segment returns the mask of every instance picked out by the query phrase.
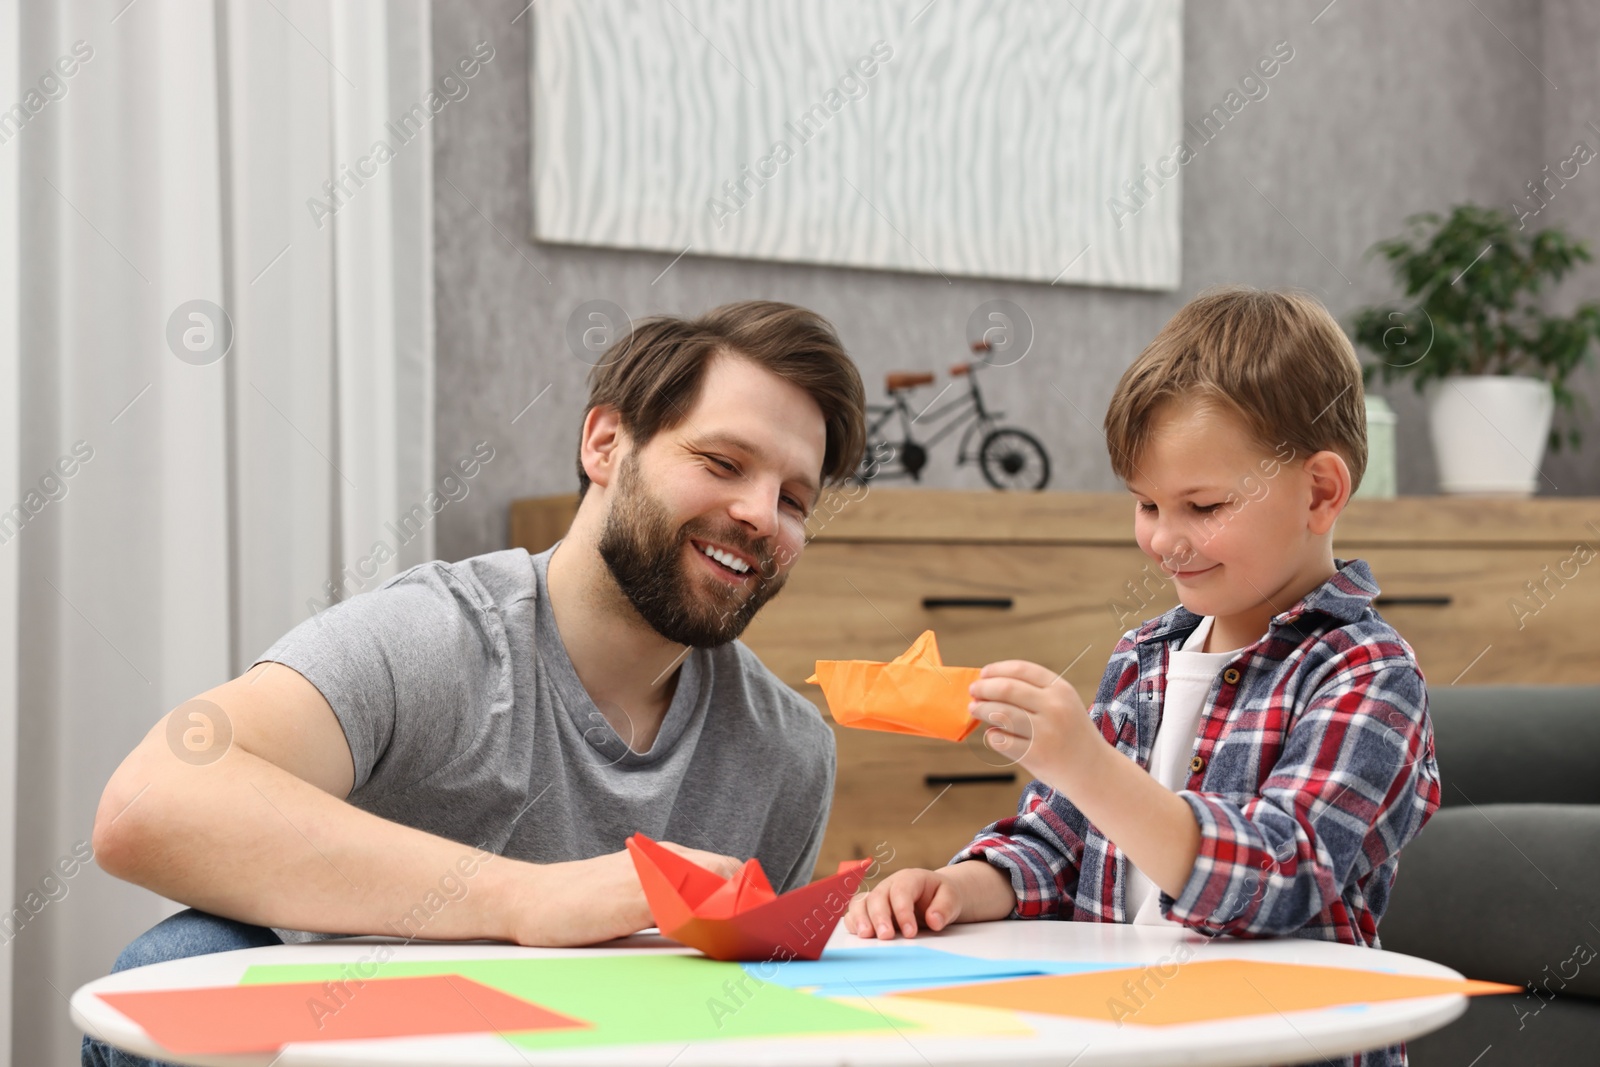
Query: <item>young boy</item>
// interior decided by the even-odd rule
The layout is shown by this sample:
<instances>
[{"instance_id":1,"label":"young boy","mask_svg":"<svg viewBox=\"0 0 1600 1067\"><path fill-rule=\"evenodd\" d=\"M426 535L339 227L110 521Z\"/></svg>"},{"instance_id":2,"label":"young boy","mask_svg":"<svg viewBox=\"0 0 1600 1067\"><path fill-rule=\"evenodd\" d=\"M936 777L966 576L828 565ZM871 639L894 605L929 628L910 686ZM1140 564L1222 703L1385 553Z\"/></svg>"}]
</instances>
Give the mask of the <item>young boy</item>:
<instances>
[{"instance_id":1,"label":"young boy","mask_svg":"<svg viewBox=\"0 0 1600 1067\"><path fill-rule=\"evenodd\" d=\"M1016 814L987 827L942 870L899 870L853 901L845 925L858 936L887 938L962 922L1018 917L1178 925L1207 935L1296 936L1375 947L1402 846L1417 834L1439 803L1439 784L1422 675L1409 645L1371 607L1378 589L1365 562L1333 557L1332 528L1364 471L1366 453L1362 374L1350 344L1325 307L1302 294L1229 289L1205 293L1180 310L1122 376L1104 422L1112 465L1135 499L1136 542L1174 583L1181 605L1121 636L1090 709L1052 669L1020 660L989 664L971 687L971 715L989 724L985 741L1033 774ZM1364 1065L1404 1063L1402 1046L1346 1060Z\"/></svg>"}]
</instances>

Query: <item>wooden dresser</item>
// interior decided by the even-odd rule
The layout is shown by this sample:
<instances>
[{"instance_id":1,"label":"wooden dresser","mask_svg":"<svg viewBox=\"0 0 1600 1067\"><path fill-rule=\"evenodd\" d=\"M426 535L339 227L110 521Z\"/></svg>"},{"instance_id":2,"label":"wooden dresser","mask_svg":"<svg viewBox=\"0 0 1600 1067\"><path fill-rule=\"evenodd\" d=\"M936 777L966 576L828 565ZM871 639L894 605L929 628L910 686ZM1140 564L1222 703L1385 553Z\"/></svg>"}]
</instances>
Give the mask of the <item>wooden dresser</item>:
<instances>
[{"instance_id":1,"label":"wooden dresser","mask_svg":"<svg viewBox=\"0 0 1600 1067\"><path fill-rule=\"evenodd\" d=\"M1133 543L1131 499L1126 494L1002 493L872 487L818 508L807 528L813 536L783 590L750 625L743 639L779 677L827 711L819 689L804 682L818 658L888 659L904 651L923 629L935 629L946 663L977 666L1003 658L1028 658L1060 671L1090 702L1114 643L1127 628L1176 604L1175 588ZM1366 559L1383 591L1377 607L1415 648L1429 684L1600 683L1600 500L1429 497L1352 501L1335 531L1336 555ZM985 748L978 733L961 745L836 727L839 763L834 809L817 872L831 874L840 860L894 855L892 866L938 867L986 823L1011 813L1028 775ZM562 536L576 507L574 495L516 501L510 511L510 543L540 552Z\"/></svg>"}]
</instances>

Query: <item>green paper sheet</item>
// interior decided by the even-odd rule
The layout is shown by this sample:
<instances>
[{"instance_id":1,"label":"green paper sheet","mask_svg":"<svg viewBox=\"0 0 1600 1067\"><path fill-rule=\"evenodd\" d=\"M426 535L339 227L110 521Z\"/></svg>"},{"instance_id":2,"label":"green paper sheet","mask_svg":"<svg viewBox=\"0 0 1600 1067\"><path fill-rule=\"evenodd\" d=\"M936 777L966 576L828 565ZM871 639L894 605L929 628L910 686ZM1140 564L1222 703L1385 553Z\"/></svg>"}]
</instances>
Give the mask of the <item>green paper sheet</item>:
<instances>
[{"instance_id":1,"label":"green paper sheet","mask_svg":"<svg viewBox=\"0 0 1600 1067\"><path fill-rule=\"evenodd\" d=\"M919 1024L842 1004L751 978L739 965L690 956L662 954L530 959L365 963L358 972L349 964L258 965L248 968L240 984L345 981L352 985L361 978L458 974L551 1010L593 1023L593 1029L518 1033L506 1039L528 1050L636 1043L852 1033L889 1033L921 1030Z\"/></svg>"}]
</instances>

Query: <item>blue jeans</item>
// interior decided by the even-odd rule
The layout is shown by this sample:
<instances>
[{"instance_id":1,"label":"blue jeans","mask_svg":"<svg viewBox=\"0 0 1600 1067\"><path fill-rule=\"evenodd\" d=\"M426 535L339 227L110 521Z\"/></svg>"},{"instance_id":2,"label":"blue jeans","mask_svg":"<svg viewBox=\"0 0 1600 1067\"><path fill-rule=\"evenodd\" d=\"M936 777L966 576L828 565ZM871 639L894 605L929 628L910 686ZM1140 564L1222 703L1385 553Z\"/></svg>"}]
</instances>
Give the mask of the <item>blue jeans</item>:
<instances>
[{"instance_id":1,"label":"blue jeans","mask_svg":"<svg viewBox=\"0 0 1600 1067\"><path fill-rule=\"evenodd\" d=\"M158 962L239 949L282 944L281 939L270 929L223 918L193 909L189 909L168 917L133 941L118 957L112 969L113 973ZM82 1048L82 1067L162 1067L157 1062L117 1049L86 1034Z\"/></svg>"}]
</instances>

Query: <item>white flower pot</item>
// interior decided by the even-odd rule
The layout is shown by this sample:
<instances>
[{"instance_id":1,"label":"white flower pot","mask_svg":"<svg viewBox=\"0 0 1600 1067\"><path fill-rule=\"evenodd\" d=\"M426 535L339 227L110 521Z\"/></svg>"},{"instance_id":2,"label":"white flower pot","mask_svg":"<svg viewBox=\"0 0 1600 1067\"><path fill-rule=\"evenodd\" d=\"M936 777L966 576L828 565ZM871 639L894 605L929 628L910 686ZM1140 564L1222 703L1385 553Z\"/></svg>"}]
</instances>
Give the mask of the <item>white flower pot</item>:
<instances>
[{"instance_id":1,"label":"white flower pot","mask_svg":"<svg viewBox=\"0 0 1600 1067\"><path fill-rule=\"evenodd\" d=\"M1553 415L1553 394L1548 381L1527 377L1490 375L1450 377L1434 385L1428 398L1431 434L1440 475L1440 488L1443 493L1515 496L1531 496L1535 489Z\"/></svg>"}]
</instances>

